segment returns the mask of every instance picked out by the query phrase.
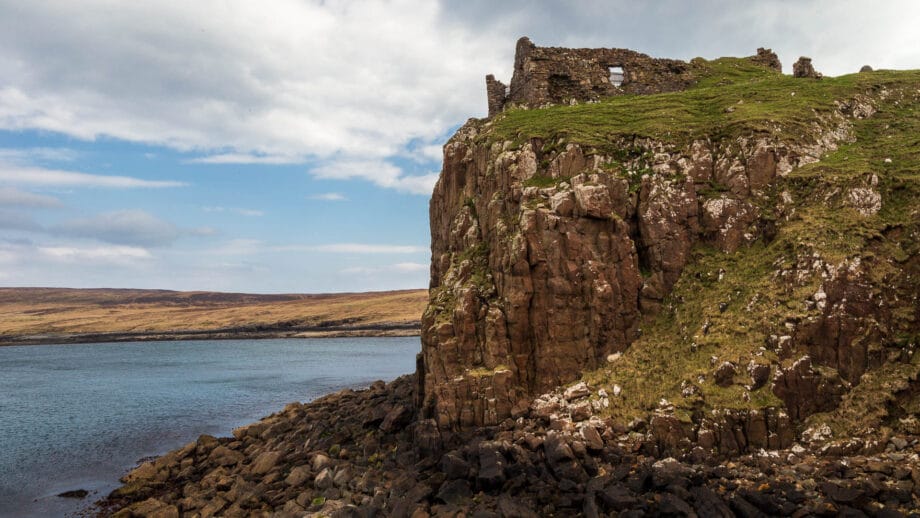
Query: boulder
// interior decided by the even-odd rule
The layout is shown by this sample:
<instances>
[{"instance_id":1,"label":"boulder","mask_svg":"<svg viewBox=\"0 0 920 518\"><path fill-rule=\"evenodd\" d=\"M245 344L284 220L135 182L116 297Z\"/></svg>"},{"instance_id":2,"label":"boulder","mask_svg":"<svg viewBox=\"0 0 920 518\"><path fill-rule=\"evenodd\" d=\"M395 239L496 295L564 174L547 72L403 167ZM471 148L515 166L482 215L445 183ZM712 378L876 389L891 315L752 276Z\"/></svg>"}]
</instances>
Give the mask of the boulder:
<instances>
[{"instance_id":1,"label":"boulder","mask_svg":"<svg viewBox=\"0 0 920 518\"><path fill-rule=\"evenodd\" d=\"M285 483L290 486L299 487L303 485L306 481L310 479L311 472L308 466L298 466L293 468L289 474L285 479Z\"/></svg>"},{"instance_id":2,"label":"boulder","mask_svg":"<svg viewBox=\"0 0 920 518\"><path fill-rule=\"evenodd\" d=\"M468 481L456 479L444 482L440 487L435 498L447 504L457 505L461 505L469 499L472 495L471 489Z\"/></svg>"},{"instance_id":3,"label":"boulder","mask_svg":"<svg viewBox=\"0 0 920 518\"><path fill-rule=\"evenodd\" d=\"M604 449L604 443L600 435L595 427L588 425L581 427L580 433L584 439L586 447L590 450L597 452Z\"/></svg>"},{"instance_id":4,"label":"boulder","mask_svg":"<svg viewBox=\"0 0 920 518\"><path fill-rule=\"evenodd\" d=\"M412 410L405 405L398 405L388 412L379 426L380 430L386 433L390 433L403 428L411 422L412 414Z\"/></svg>"},{"instance_id":5,"label":"boulder","mask_svg":"<svg viewBox=\"0 0 920 518\"><path fill-rule=\"evenodd\" d=\"M82 489L77 489L75 490L71 490L60 493L56 496L64 498L82 499L89 495L89 491Z\"/></svg>"},{"instance_id":6,"label":"boulder","mask_svg":"<svg viewBox=\"0 0 920 518\"><path fill-rule=\"evenodd\" d=\"M324 469L333 465L333 461L329 457L325 455L320 453L315 455L312 460L312 472L318 472Z\"/></svg>"},{"instance_id":7,"label":"boulder","mask_svg":"<svg viewBox=\"0 0 920 518\"><path fill-rule=\"evenodd\" d=\"M468 477L470 469L469 463L464 460L461 454L454 452L450 452L443 455L440 462L441 469L442 471L448 479L458 479Z\"/></svg>"},{"instance_id":8,"label":"boulder","mask_svg":"<svg viewBox=\"0 0 920 518\"><path fill-rule=\"evenodd\" d=\"M574 191L577 210L578 214L586 217L600 219L609 219L613 217L614 213L613 207L607 187L602 185L589 185L583 184L575 186Z\"/></svg>"},{"instance_id":9,"label":"boulder","mask_svg":"<svg viewBox=\"0 0 920 518\"><path fill-rule=\"evenodd\" d=\"M174 505L169 505L155 498L151 498L133 505L128 508L131 514L145 517L146 518L179 518L179 513L178 508Z\"/></svg>"},{"instance_id":10,"label":"boulder","mask_svg":"<svg viewBox=\"0 0 920 518\"><path fill-rule=\"evenodd\" d=\"M267 473L277 466L283 455L281 452L273 451L268 451L260 454L252 463L249 470L251 474L258 475Z\"/></svg>"},{"instance_id":11,"label":"boulder","mask_svg":"<svg viewBox=\"0 0 920 518\"><path fill-rule=\"evenodd\" d=\"M610 511L617 512L623 511L629 509L638 504L638 498L625 486L617 484L613 484L606 487L597 494L603 506Z\"/></svg>"},{"instance_id":12,"label":"boulder","mask_svg":"<svg viewBox=\"0 0 920 518\"><path fill-rule=\"evenodd\" d=\"M770 365L754 362L753 361L748 364L747 371L751 378L751 389L755 390L766 384L770 380L771 369Z\"/></svg>"},{"instance_id":13,"label":"boulder","mask_svg":"<svg viewBox=\"0 0 920 518\"><path fill-rule=\"evenodd\" d=\"M505 480L505 473L504 469L505 461L501 451L501 442L486 441L480 444L478 448L479 462L479 471L477 476L477 480L482 487L489 489L497 489L501 487Z\"/></svg>"},{"instance_id":14,"label":"boulder","mask_svg":"<svg viewBox=\"0 0 920 518\"><path fill-rule=\"evenodd\" d=\"M736 368L734 364L725 360L714 370L713 376L715 383L720 386L725 387L732 385L734 382L734 377L736 374Z\"/></svg>"},{"instance_id":15,"label":"boulder","mask_svg":"<svg viewBox=\"0 0 920 518\"><path fill-rule=\"evenodd\" d=\"M218 446L212 450L208 458L209 462L210 463L217 466L233 466L242 462L246 457L240 452L229 448L225 446Z\"/></svg>"},{"instance_id":16,"label":"boulder","mask_svg":"<svg viewBox=\"0 0 920 518\"><path fill-rule=\"evenodd\" d=\"M783 400L792 418L799 421L812 414L833 409L845 391L839 379L829 378L814 370L809 356L805 356L795 361L789 368L779 368L774 375L771 389L776 396Z\"/></svg>"},{"instance_id":17,"label":"boulder","mask_svg":"<svg viewBox=\"0 0 920 518\"><path fill-rule=\"evenodd\" d=\"M565 389L564 394L563 394L566 401L573 401L581 398L586 397L591 394L591 391L587 384L583 382L578 383Z\"/></svg>"},{"instance_id":18,"label":"boulder","mask_svg":"<svg viewBox=\"0 0 920 518\"><path fill-rule=\"evenodd\" d=\"M318 473L314 479L314 487L319 490L323 490L332 487L334 483L333 478L333 474L330 468L325 468Z\"/></svg>"}]
</instances>

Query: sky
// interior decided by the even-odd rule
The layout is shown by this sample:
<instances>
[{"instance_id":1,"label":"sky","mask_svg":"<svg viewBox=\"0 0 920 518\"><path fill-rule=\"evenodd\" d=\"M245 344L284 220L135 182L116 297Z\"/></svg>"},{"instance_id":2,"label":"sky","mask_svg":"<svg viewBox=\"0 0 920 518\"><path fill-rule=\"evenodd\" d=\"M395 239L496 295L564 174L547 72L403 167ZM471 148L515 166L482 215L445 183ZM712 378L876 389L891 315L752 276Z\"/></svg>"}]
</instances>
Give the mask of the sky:
<instances>
[{"instance_id":1,"label":"sky","mask_svg":"<svg viewBox=\"0 0 920 518\"><path fill-rule=\"evenodd\" d=\"M835 0L691 1L416 1L80 0L0 0L0 286L106 287L282 293L346 292L427 287L430 256L428 201L440 168L441 146L468 118L486 116L485 74L510 81L515 41L524 34L541 46L632 48L653 56L683 59L753 55L757 47L769 47L778 53L787 74L798 56L807 55L825 76L852 73L866 63L876 68L920 69L920 2L913 0L880 2Z\"/></svg>"}]
</instances>

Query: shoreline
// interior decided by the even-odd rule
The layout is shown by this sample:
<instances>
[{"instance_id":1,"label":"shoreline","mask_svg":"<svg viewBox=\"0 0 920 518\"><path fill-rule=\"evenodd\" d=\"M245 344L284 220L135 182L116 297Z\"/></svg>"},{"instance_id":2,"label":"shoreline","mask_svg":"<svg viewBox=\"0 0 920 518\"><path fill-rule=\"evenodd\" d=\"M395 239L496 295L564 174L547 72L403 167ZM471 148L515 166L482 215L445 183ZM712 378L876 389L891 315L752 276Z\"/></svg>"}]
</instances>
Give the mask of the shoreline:
<instances>
[{"instance_id":1,"label":"shoreline","mask_svg":"<svg viewBox=\"0 0 920 518\"><path fill-rule=\"evenodd\" d=\"M589 417L549 416L530 410L516 420L445 434L414 405L417 377L410 374L360 390L346 389L303 403L291 403L280 411L233 430L230 437L201 436L196 440L140 465L121 478L122 486L94 503L95 516L199 515L204 516L521 516L681 515L690 516L834 515L847 512L889 510L892 516L908 516L920 481L920 441L893 435L888 442L869 441L856 450L844 452L842 444L795 443L790 447L725 454L697 447L689 451L669 449L652 424L643 421L629 427L594 414ZM860 483L874 476L875 487Z\"/></svg>"},{"instance_id":2,"label":"shoreline","mask_svg":"<svg viewBox=\"0 0 920 518\"><path fill-rule=\"evenodd\" d=\"M357 326L333 326L327 325L274 328L267 326L213 329L135 332L38 334L28 335L0 336L0 347L30 345L66 345L71 344L203 340L234 340L249 339L253 340L289 338L384 337L407 337L420 335L420 322L399 322Z\"/></svg>"}]
</instances>

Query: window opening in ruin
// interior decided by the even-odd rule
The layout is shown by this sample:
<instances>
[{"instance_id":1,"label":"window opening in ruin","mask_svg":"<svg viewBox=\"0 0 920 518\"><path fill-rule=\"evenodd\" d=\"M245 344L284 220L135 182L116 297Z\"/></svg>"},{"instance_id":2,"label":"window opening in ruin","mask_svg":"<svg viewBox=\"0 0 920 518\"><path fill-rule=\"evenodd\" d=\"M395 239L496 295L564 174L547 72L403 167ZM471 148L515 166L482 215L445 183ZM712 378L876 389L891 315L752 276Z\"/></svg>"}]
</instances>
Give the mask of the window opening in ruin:
<instances>
[{"instance_id":1,"label":"window opening in ruin","mask_svg":"<svg viewBox=\"0 0 920 518\"><path fill-rule=\"evenodd\" d=\"M622 85L624 78L624 72L622 67L617 66L609 67L609 80L613 86L618 87Z\"/></svg>"}]
</instances>

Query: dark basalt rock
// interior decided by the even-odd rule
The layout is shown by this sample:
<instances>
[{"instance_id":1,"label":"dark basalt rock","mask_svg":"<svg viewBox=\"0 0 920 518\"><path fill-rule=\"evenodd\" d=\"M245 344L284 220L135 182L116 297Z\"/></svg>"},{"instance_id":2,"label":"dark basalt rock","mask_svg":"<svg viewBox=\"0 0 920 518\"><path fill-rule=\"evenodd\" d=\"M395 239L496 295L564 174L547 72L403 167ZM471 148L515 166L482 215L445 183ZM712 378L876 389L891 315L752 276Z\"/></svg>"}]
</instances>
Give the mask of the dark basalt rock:
<instances>
[{"instance_id":1,"label":"dark basalt rock","mask_svg":"<svg viewBox=\"0 0 920 518\"><path fill-rule=\"evenodd\" d=\"M77 489L75 490L71 490L60 493L56 496L63 498L81 499L85 498L89 495L89 491L84 489Z\"/></svg>"}]
</instances>

